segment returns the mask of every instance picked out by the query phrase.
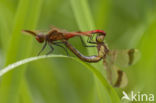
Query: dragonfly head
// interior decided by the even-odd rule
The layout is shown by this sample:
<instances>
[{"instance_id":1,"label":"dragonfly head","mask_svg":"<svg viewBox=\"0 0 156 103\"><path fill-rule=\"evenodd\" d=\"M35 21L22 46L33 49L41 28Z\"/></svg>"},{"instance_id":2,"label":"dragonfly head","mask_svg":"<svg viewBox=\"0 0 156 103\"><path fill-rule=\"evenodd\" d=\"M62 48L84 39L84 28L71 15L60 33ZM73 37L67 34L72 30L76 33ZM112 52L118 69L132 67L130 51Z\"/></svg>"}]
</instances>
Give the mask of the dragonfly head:
<instances>
[{"instance_id":1,"label":"dragonfly head","mask_svg":"<svg viewBox=\"0 0 156 103\"><path fill-rule=\"evenodd\" d=\"M43 43L45 39L45 35L42 33L37 34L36 32L29 30L22 30L22 32L30 34L34 36L35 36L36 40L40 43Z\"/></svg>"},{"instance_id":2,"label":"dragonfly head","mask_svg":"<svg viewBox=\"0 0 156 103\"><path fill-rule=\"evenodd\" d=\"M103 35L99 35L96 37L96 41L99 42L103 42L104 41L104 37L106 36Z\"/></svg>"},{"instance_id":3,"label":"dragonfly head","mask_svg":"<svg viewBox=\"0 0 156 103\"><path fill-rule=\"evenodd\" d=\"M36 34L36 39L39 43L43 43L45 39L45 35L41 33L37 35Z\"/></svg>"}]
</instances>

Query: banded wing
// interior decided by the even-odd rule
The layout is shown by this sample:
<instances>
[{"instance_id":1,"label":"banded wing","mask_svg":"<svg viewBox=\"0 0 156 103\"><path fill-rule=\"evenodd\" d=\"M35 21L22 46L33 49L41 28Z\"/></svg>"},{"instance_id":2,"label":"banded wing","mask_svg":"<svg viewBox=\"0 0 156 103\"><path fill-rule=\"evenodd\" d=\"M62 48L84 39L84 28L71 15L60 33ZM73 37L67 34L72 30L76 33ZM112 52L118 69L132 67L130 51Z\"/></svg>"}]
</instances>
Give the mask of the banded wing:
<instances>
[{"instance_id":1,"label":"banded wing","mask_svg":"<svg viewBox=\"0 0 156 103\"><path fill-rule=\"evenodd\" d=\"M125 49L123 50L111 50L109 55L114 56L114 60L115 64L119 66L120 67L126 67L130 66L134 64L139 60L140 56L140 52L136 49Z\"/></svg>"},{"instance_id":2,"label":"banded wing","mask_svg":"<svg viewBox=\"0 0 156 103\"><path fill-rule=\"evenodd\" d=\"M107 74L107 78L111 85L113 85L115 87L121 88L125 87L128 83L128 81L126 73L119 68L123 68L129 66L133 64L138 60L138 56L137 55L139 54L137 50L135 49L130 49L128 50L111 50L108 55L107 55L105 60L103 61L105 69L106 69Z\"/></svg>"}]
</instances>

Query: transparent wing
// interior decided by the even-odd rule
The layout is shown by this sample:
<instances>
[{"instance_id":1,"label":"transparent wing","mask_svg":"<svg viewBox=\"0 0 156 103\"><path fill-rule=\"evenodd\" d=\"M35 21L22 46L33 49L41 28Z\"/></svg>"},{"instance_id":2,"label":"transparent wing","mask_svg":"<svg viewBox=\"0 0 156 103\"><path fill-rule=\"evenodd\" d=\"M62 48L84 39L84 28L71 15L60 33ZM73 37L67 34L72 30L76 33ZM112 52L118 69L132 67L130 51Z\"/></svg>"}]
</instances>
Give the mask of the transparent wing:
<instances>
[{"instance_id":1,"label":"transparent wing","mask_svg":"<svg viewBox=\"0 0 156 103\"><path fill-rule=\"evenodd\" d=\"M116 65L115 64L115 55L113 55L110 53L111 54L107 55L106 59L103 61L105 69L106 69L107 78L110 84L115 87L121 88L125 87L128 83L128 81L126 73L124 71L120 70L118 66Z\"/></svg>"},{"instance_id":2,"label":"transparent wing","mask_svg":"<svg viewBox=\"0 0 156 103\"><path fill-rule=\"evenodd\" d=\"M130 50L126 49L128 50L111 50L108 55L107 55L105 60L103 61L105 69L106 69L107 75L107 79L109 80L110 84L114 86L115 87L121 88L125 87L128 83L128 79L126 73L120 69L124 68L122 67L126 67L131 65L137 62L140 57L140 54L138 50L134 49L128 49Z\"/></svg>"},{"instance_id":3,"label":"transparent wing","mask_svg":"<svg viewBox=\"0 0 156 103\"><path fill-rule=\"evenodd\" d=\"M117 66L122 67L126 67L134 64L139 60L140 56L140 52L136 49L127 49L123 50L111 50L109 55L111 55L112 57L112 54L114 58L114 62Z\"/></svg>"}]
</instances>

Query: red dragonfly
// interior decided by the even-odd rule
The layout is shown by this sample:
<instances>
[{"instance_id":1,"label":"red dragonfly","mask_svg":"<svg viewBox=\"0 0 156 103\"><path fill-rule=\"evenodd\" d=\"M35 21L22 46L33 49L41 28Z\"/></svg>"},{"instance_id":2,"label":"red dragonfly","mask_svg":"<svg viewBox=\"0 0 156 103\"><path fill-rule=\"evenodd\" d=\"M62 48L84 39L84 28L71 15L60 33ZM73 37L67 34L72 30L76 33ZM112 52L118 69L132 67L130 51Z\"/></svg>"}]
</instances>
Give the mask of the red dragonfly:
<instances>
[{"instance_id":1,"label":"red dragonfly","mask_svg":"<svg viewBox=\"0 0 156 103\"><path fill-rule=\"evenodd\" d=\"M106 35L106 34L104 31L100 30L95 30L84 32L68 32L60 30L56 28L52 28L47 34L39 33L34 32L29 30L25 30L23 31L31 34L36 37L36 40L40 43L46 42L45 43L39 54L43 51L47 44L47 42L51 49L51 51L46 54L48 54L52 52L53 50L52 44L62 47L67 51L63 46L59 45L59 43L64 43L68 49L69 49L78 57L82 60L86 62L99 62L97 61L103 60L103 63L105 68L107 72L107 76L110 83L111 84L116 87L122 87L126 86L128 80L126 75L123 71L118 68L121 67L132 65L135 59L135 57L134 59L136 51L135 49L125 50L110 50L107 46L103 41ZM77 36L86 36L91 37L86 41L92 44L96 44L98 54L93 56L85 56L82 54L76 49L68 42L68 38L69 39ZM96 36L96 40L95 42L91 41L93 37L95 34L99 34ZM87 47L89 46L85 45L83 46L87 46ZM91 47L93 47L92 45ZM82 38L81 39L82 41Z\"/></svg>"},{"instance_id":2,"label":"red dragonfly","mask_svg":"<svg viewBox=\"0 0 156 103\"><path fill-rule=\"evenodd\" d=\"M103 41L105 36L101 33L99 33L96 37L96 42L88 42L97 45L97 48L98 54L93 56L85 56L82 54L76 49L67 41L64 41L64 43L66 46L68 48L78 57L82 60L86 62L97 62L103 59L104 68L105 68L107 73L107 77L111 85L115 86L116 87L121 87L121 88L126 86L128 82L127 76L126 76L125 72L119 69L121 67L126 67L131 65L134 64L137 60L138 53L136 49L118 50L110 50Z\"/></svg>"},{"instance_id":3,"label":"red dragonfly","mask_svg":"<svg viewBox=\"0 0 156 103\"><path fill-rule=\"evenodd\" d=\"M95 44L96 44L97 49L98 53L98 55L89 56L85 56L82 54L69 43L68 41L64 40L63 42L66 46L66 47L72 51L77 57L86 62L91 62L89 63L93 62L97 62L101 60L102 59L104 59L109 51L108 47L105 45L103 41L106 34L103 32L98 33L100 32L96 32L99 34L96 38L96 42L95 42L88 40L88 43ZM90 34L90 33L91 32L87 33ZM94 34L96 33L95 31Z\"/></svg>"},{"instance_id":4,"label":"red dragonfly","mask_svg":"<svg viewBox=\"0 0 156 103\"><path fill-rule=\"evenodd\" d=\"M71 38L78 36L80 37L83 36L93 37L92 36L91 34L99 33L103 33L105 36L105 32L101 30L95 30L84 32L79 32L81 31L75 32L68 32L64 30L61 30L57 28L52 28L47 34L41 33L37 33L33 31L29 30L24 30L22 31L30 34L34 36L35 36L36 40L40 43L46 42L44 43L46 44L44 44L42 49L41 50L38 54L39 56L40 54L45 48L47 44L48 44L51 49L47 54L48 54L52 53L54 49L52 45L52 44L63 48L66 52L68 56L68 53L66 49L66 47L65 49L62 45L58 45L63 42L61 41L66 41ZM81 40L84 46L89 47L95 47L93 46L89 46L85 45L82 39L82 37Z\"/></svg>"}]
</instances>

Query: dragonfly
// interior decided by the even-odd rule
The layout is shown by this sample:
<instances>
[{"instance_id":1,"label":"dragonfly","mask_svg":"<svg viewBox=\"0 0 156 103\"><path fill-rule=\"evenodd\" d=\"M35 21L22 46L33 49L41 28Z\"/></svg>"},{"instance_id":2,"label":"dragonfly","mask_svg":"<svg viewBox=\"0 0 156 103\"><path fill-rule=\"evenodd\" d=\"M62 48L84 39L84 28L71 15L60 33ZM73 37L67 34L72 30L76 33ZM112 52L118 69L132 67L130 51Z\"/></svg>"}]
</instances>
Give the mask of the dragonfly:
<instances>
[{"instance_id":1,"label":"dragonfly","mask_svg":"<svg viewBox=\"0 0 156 103\"><path fill-rule=\"evenodd\" d=\"M79 31L75 32L68 32L64 30L61 30L55 27L52 27L51 30L48 31L48 33L40 33L42 32L37 33L37 32L29 30L23 30L22 32L28 33L34 36L35 36L36 40L40 43L44 43L43 47L42 48L38 54L39 56L40 54L43 50L44 50L47 45L48 44L51 49L47 54L47 55L53 52L54 49L53 46L54 45L61 47L66 51L66 52L68 56L68 53L66 49L67 48L65 48L61 45L59 44L64 42L61 41L66 41L70 39L71 38L78 36L79 36L81 40L83 45L86 47L94 47L96 46L89 45L85 45L84 41L82 40L81 36L86 36L91 38L93 36L90 34L100 33L104 33L105 35L104 31L100 30L95 30L83 32Z\"/></svg>"},{"instance_id":2,"label":"dragonfly","mask_svg":"<svg viewBox=\"0 0 156 103\"><path fill-rule=\"evenodd\" d=\"M47 44L48 44L51 49L51 51L46 54L50 54L54 49L52 45L52 44L58 46L62 47L67 53L67 50L62 46L58 44L62 43L65 44L66 47L74 53L77 57L86 62L93 63L103 60L104 68L106 69L107 73L107 77L111 85L115 86L116 87L123 87L127 85L127 82L128 80L126 75L125 72L119 69L119 66L128 66L133 64L136 50L135 49L125 50L110 50L107 45L103 42L106 35L106 33L102 30L94 30L83 32L80 31L76 32L68 32L64 30L61 30L57 28L52 28L49 32L45 34L43 33L37 33L33 31L29 30L24 30L22 31L32 35L35 36L36 40L40 43L45 43L42 48L38 54L39 55L45 48ZM68 42L68 38L69 39L77 36L81 37L82 36L88 36L89 38L87 41L87 42L92 44L96 44L97 49L98 53L97 55L89 56L85 56L81 53ZM83 43L82 38L80 38L82 42L82 44L86 47L96 47L94 46L89 46ZM92 41L93 37L97 34L98 34L96 37L96 42ZM122 58L122 62L121 60Z\"/></svg>"},{"instance_id":3,"label":"dragonfly","mask_svg":"<svg viewBox=\"0 0 156 103\"><path fill-rule=\"evenodd\" d=\"M99 33L97 34L101 34L96 37L96 42L93 42L92 39L94 37L91 37L91 39L87 40L87 42L92 44L96 44L97 49L98 51L98 55L89 56L85 56L81 53L68 42L69 41L63 40L63 42L67 48L73 52L77 57L86 62L88 62L92 63L97 62L106 57L106 55L109 50L106 45L105 45L103 41L105 36L106 36L106 33L104 31L100 30L97 30L93 32L91 31L86 32L86 34L90 35L91 33L91 35Z\"/></svg>"},{"instance_id":4,"label":"dragonfly","mask_svg":"<svg viewBox=\"0 0 156 103\"><path fill-rule=\"evenodd\" d=\"M137 57L139 53L137 49L133 49L117 50L110 50L107 45L104 41L105 35L103 32L99 32L101 33L97 33L96 40L95 42L91 41L89 41L89 43L94 44L96 44L97 49L98 53L97 55L89 56L85 56L81 53L75 48L67 41L63 41L67 48L71 50L77 57L86 62L93 63L97 62L101 60L103 60L103 64L106 71L108 82L115 87L122 88L126 86L128 82L127 76L125 72L119 68L125 68L132 65L136 62L138 57Z\"/></svg>"}]
</instances>

